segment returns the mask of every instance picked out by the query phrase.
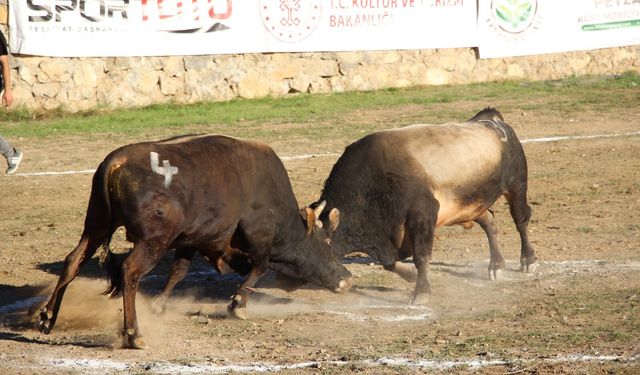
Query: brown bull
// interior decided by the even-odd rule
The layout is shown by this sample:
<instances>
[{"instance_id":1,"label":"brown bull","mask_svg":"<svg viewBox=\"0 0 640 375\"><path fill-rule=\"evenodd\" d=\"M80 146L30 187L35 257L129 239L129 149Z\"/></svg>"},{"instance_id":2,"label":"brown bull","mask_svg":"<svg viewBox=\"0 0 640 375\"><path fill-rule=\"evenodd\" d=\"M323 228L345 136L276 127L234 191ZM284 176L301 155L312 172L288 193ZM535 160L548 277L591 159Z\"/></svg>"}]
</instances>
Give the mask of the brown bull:
<instances>
[{"instance_id":1,"label":"brown bull","mask_svg":"<svg viewBox=\"0 0 640 375\"><path fill-rule=\"evenodd\" d=\"M76 248L66 257L63 271L49 301L39 314L39 329L48 334L54 326L66 287L77 276L80 267L92 257L100 246L107 247L114 231L122 225L126 230L127 240L133 242L133 248L120 267L110 267L111 286L108 292L123 292L124 317L123 342L124 347L144 347L136 320L135 297L139 280L156 265L168 249L176 249L176 259L189 261L195 252L200 252L216 263L234 265L234 256L239 255L249 275L236 293L229 308L232 313L242 315L252 287L269 267L286 276L306 280L339 292L348 288L350 274L333 255L322 231L315 230L314 219L319 212L307 208L301 216L284 166L273 150L264 144L222 136L205 135L178 137L156 142L148 142L128 145L111 152L100 165L94 176L82 235Z\"/></svg>"}]
</instances>

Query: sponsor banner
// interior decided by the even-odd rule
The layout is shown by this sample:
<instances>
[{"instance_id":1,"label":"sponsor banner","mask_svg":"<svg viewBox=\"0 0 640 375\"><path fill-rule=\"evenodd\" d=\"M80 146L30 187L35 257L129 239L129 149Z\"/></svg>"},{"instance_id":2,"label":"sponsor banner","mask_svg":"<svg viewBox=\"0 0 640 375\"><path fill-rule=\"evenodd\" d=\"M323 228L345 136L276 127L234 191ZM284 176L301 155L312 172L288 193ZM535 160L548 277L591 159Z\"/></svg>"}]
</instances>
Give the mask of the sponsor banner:
<instances>
[{"instance_id":1,"label":"sponsor banner","mask_svg":"<svg viewBox=\"0 0 640 375\"><path fill-rule=\"evenodd\" d=\"M478 19L480 42L479 50L481 58L527 55L615 47L640 44L640 0L479 0Z\"/></svg>"},{"instance_id":2,"label":"sponsor banner","mask_svg":"<svg viewBox=\"0 0 640 375\"><path fill-rule=\"evenodd\" d=\"M467 0L10 0L10 46L12 53L63 57L84 56L146 56L281 52L416 49L470 47L478 45L476 21L477 13L476 2Z\"/></svg>"}]
</instances>

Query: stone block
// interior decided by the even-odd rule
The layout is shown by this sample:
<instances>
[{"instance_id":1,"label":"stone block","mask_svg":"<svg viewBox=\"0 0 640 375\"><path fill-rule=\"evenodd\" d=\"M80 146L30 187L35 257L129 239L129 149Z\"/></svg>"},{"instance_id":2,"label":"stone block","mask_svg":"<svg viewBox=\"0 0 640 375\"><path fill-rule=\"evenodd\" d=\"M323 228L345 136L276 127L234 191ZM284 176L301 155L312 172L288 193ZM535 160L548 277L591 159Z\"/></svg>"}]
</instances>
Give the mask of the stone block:
<instances>
[{"instance_id":1,"label":"stone block","mask_svg":"<svg viewBox=\"0 0 640 375\"><path fill-rule=\"evenodd\" d=\"M246 74L239 79L237 87L237 93L239 97L248 99L266 97L269 93L269 85L260 74L259 72L253 70Z\"/></svg>"},{"instance_id":2,"label":"stone block","mask_svg":"<svg viewBox=\"0 0 640 375\"><path fill-rule=\"evenodd\" d=\"M325 60L318 58L311 59L298 59L298 61L294 61L294 64L300 66L299 70L304 74L310 76L327 77L331 77L339 74L338 63L334 60Z\"/></svg>"},{"instance_id":3,"label":"stone block","mask_svg":"<svg viewBox=\"0 0 640 375\"><path fill-rule=\"evenodd\" d=\"M185 71L185 67L183 58L179 56L170 56L162 59L161 69L165 75L172 77L182 77Z\"/></svg>"},{"instance_id":4,"label":"stone block","mask_svg":"<svg viewBox=\"0 0 640 375\"><path fill-rule=\"evenodd\" d=\"M54 82L48 83L37 83L33 85L31 90L32 94L36 97L43 97L53 99L59 94L61 87L60 83Z\"/></svg>"},{"instance_id":5,"label":"stone block","mask_svg":"<svg viewBox=\"0 0 640 375\"><path fill-rule=\"evenodd\" d=\"M449 83L449 73L441 68L428 68L426 72L426 85L444 85Z\"/></svg>"},{"instance_id":6,"label":"stone block","mask_svg":"<svg viewBox=\"0 0 640 375\"><path fill-rule=\"evenodd\" d=\"M166 96L175 96L183 94L184 82L180 77L171 76L166 73L159 77L159 81L160 89L161 93Z\"/></svg>"},{"instance_id":7,"label":"stone block","mask_svg":"<svg viewBox=\"0 0 640 375\"><path fill-rule=\"evenodd\" d=\"M215 64L211 56L205 55L200 55L198 56L185 56L182 58L184 67L184 70L189 71L193 70L200 71L204 71L214 69Z\"/></svg>"},{"instance_id":8,"label":"stone block","mask_svg":"<svg viewBox=\"0 0 640 375\"><path fill-rule=\"evenodd\" d=\"M507 78L512 79L521 79L525 77L525 73L524 71L519 64L513 63L507 65Z\"/></svg>"},{"instance_id":9,"label":"stone block","mask_svg":"<svg viewBox=\"0 0 640 375\"><path fill-rule=\"evenodd\" d=\"M305 93L309 93L309 88L311 84L312 78L311 76L304 74L300 74L298 75L292 79L289 85L295 92Z\"/></svg>"},{"instance_id":10,"label":"stone block","mask_svg":"<svg viewBox=\"0 0 640 375\"><path fill-rule=\"evenodd\" d=\"M73 60L69 60L53 58L41 60L36 73L39 82L43 83L54 82L67 82L71 77L71 72L73 68Z\"/></svg>"},{"instance_id":11,"label":"stone block","mask_svg":"<svg viewBox=\"0 0 640 375\"><path fill-rule=\"evenodd\" d=\"M72 75L72 79L75 84L78 88L90 87L93 88L97 87L98 83L98 73L96 67L92 62L86 61L79 61L77 66Z\"/></svg>"}]
</instances>

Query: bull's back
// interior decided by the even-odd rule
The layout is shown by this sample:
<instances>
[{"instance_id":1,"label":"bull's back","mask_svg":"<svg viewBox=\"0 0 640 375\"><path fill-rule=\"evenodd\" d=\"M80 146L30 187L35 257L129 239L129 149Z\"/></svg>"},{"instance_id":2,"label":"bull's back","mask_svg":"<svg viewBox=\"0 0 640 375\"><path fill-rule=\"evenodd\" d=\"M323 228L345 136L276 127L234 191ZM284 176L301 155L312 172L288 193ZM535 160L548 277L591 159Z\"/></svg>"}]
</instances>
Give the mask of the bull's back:
<instances>
[{"instance_id":1,"label":"bull's back","mask_svg":"<svg viewBox=\"0 0 640 375\"><path fill-rule=\"evenodd\" d=\"M415 125L398 130L398 134L406 140L405 146L407 153L412 156L427 174L435 189L444 189L467 184L475 184L488 178L498 170L501 166L504 145L496 131L483 125L475 123L461 123L459 124L429 125Z\"/></svg>"},{"instance_id":2,"label":"bull's back","mask_svg":"<svg viewBox=\"0 0 640 375\"><path fill-rule=\"evenodd\" d=\"M260 205L297 206L284 166L271 148L261 143L216 135L182 136L155 142L137 143L122 147L109 155L103 164L109 165L109 188L112 199L119 202L122 211L140 211L151 202L160 202L184 213L186 222L200 222L204 219L225 218L235 222L249 207Z\"/></svg>"},{"instance_id":3,"label":"bull's back","mask_svg":"<svg viewBox=\"0 0 640 375\"><path fill-rule=\"evenodd\" d=\"M473 220L485 211L500 196L504 193L503 178L504 151L505 145L498 130L479 123L446 124L434 126L424 125L416 125L405 129L404 134L407 138L407 152L412 155L421 168L434 196L439 204L437 226L461 223Z\"/></svg>"},{"instance_id":4,"label":"bull's back","mask_svg":"<svg viewBox=\"0 0 640 375\"><path fill-rule=\"evenodd\" d=\"M374 176L368 183L372 185L386 175L398 176L405 184L404 191L413 192L429 190L439 202L438 225L446 225L472 220L492 204L495 199L504 192L501 185L505 143L500 137L504 134L493 127L477 122L436 125L416 125L374 133L350 145L336 165L329 178L328 185L346 185L358 180L352 177L364 173ZM332 178L342 181L342 184L333 183Z\"/></svg>"}]
</instances>

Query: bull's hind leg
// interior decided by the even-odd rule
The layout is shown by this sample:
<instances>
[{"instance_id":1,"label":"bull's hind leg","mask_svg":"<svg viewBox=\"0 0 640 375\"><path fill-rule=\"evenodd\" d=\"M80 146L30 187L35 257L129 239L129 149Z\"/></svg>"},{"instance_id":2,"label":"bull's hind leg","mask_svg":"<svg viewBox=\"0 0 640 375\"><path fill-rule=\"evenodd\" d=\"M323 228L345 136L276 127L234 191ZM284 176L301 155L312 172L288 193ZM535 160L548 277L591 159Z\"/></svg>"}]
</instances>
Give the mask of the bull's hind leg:
<instances>
[{"instance_id":1,"label":"bull's hind leg","mask_svg":"<svg viewBox=\"0 0 640 375\"><path fill-rule=\"evenodd\" d=\"M105 242L108 237L107 233L103 233L97 234L93 233L89 234L85 230L77 246L66 256L63 270L48 302L40 311L37 322L37 326L40 331L46 334L50 333L55 325L64 294L68 285L78 274L81 267L90 260L100 246Z\"/></svg>"},{"instance_id":2,"label":"bull's hind leg","mask_svg":"<svg viewBox=\"0 0 640 375\"><path fill-rule=\"evenodd\" d=\"M521 255L520 260L521 266L520 270L524 272L533 271L535 267L534 263L536 262L537 258L528 238L527 228L531 217L531 209L527 202L526 191L526 187L522 189L514 189L505 195L510 208L510 212L520 236L521 242Z\"/></svg>"},{"instance_id":3,"label":"bull's hind leg","mask_svg":"<svg viewBox=\"0 0 640 375\"><path fill-rule=\"evenodd\" d=\"M122 269L123 273L122 278L123 307L124 317L124 326L122 334L124 348L142 349L146 347L139 330L136 313L135 299L140 279L152 269L156 266L159 261L166 252L170 241L142 241L136 242L132 251L123 264Z\"/></svg>"},{"instance_id":4,"label":"bull's hind leg","mask_svg":"<svg viewBox=\"0 0 640 375\"><path fill-rule=\"evenodd\" d=\"M152 303L152 308L155 313L160 314L164 312L166 307L166 303L172 291L179 282L185 278L196 251L196 248L180 248L175 250L175 258L171 265L170 273L166 283L161 293L156 297L154 299Z\"/></svg>"},{"instance_id":5,"label":"bull's hind leg","mask_svg":"<svg viewBox=\"0 0 640 375\"><path fill-rule=\"evenodd\" d=\"M407 232L410 237L413 244L413 258L417 271L417 279L415 288L410 299L410 304L415 304L419 295L423 293L431 293L431 290L428 273L428 268L432 253L439 202L430 196L426 196L419 204L414 206L408 216L406 223Z\"/></svg>"},{"instance_id":6,"label":"bull's hind leg","mask_svg":"<svg viewBox=\"0 0 640 375\"><path fill-rule=\"evenodd\" d=\"M497 228L495 224L494 217L491 211L487 210L477 218L475 220L482 228L485 232L489 241L490 255L490 260L488 270L489 277L492 281L497 279L497 270L505 268L505 262L499 250L499 246L497 240Z\"/></svg>"}]
</instances>

